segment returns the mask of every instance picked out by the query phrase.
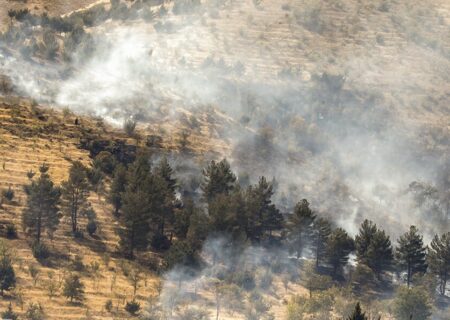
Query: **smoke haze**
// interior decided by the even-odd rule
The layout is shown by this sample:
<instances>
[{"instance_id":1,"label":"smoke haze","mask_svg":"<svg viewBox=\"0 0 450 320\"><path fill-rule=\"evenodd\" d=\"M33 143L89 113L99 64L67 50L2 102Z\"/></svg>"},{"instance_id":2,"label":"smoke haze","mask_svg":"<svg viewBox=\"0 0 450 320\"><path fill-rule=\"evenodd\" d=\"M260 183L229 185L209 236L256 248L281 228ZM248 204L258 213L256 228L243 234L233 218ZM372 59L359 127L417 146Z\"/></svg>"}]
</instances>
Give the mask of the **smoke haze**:
<instances>
[{"instance_id":1,"label":"smoke haze","mask_svg":"<svg viewBox=\"0 0 450 320\"><path fill-rule=\"evenodd\" d=\"M317 211L334 219L354 235L362 219L369 218L381 224L394 238L411 224L419 225L428 240L435 233L448 230L449 184L449 89L442 86L450 73L448 54L442 51L448 17L440 13L437 5L429 8L424 17L417 14L419 7L390 4L392 21L379 22L381 7L366 8L351 1L340 1L341 9L326 2L280 1L209 1L182 14L169 13L150 22L108 20L87 30L92 38L90 55L85 56L85 48L72 52L70 64L23 59L16 55L3 55L1 71L10 76L19 90L40 101L105 118L118 125L127 117L133 116L151 127L153 123L177 121L189 114L202 120L207 112L214 121L209 121L215 139L225 141L229 148L218 150L229 159L241 180L255 182L260 175L276 179L276 202L286 212L298 201L306 197ZM437 188L437 195L422 201L416 200L421 187L411 190L410 185L415 181ZM428 37L431 25L437 42L432 48L419 40ZM358 14L362 9L372 12L366 21ZM339 21L332 20L333 10L341 11ZM428 26L418 26L426 17ZM414 31L417 41L409 38Z\"/></svg>"}]
</instances>

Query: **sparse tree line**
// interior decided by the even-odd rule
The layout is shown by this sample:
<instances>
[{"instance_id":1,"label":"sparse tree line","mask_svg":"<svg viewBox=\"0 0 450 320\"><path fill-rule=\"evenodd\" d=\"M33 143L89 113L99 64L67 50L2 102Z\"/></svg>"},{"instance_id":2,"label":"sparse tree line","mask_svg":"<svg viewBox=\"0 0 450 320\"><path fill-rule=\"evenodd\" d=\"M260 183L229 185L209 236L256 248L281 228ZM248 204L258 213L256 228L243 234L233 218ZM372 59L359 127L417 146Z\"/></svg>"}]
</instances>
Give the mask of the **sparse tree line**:
<instances>
[{"instance_id":1,"label":"sparse tree line","mask_svg":"<svg viewBox=\"0 0 450 320\"><path fill-rule=\"evenodd\" d=\"M63 17L57 16L50 16L46 11L40 15L35 14L26 8L16 10L12 9L7 12L10 19L10 24L8 30L2 34L0 38L10 45L20 46L20 52L24 58L30 58L35 56L50 60L54 60L60 55L66 61L70 61L74 53L78 53L78 58L88 58L93 51L93 40L89 33L85 32L85 27L93 27L109 19L120 20L128 20L143 19L147 21L153 21L156 17L165 15L168 11L165 7L163 1L150 1L138 0L129 5L125 1L115 0L111 0L111 5L109 9L103 4L100 4L81 11L77 11L68 16ZM42 35L42 41L35 31L38 26ZM155 5L162 5L156 10ZM60 44L59 38L64 39Z\"/></svg>"}]
</instances>

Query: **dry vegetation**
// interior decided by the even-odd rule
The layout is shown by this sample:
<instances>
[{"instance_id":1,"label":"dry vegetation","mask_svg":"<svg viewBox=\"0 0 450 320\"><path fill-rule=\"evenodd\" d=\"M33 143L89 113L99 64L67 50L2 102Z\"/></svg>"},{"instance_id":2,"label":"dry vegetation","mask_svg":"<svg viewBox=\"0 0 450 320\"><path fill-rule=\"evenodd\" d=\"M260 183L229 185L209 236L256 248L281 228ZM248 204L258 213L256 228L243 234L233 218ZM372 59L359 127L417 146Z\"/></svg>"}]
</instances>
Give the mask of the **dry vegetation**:
<instances>
[{"instance_id":1,"label":"dry vegetation","mask_svg":"<svg viewBox=\"0 0 450 320\"><path fill-rule=\"evenodd\" d=\"M16 311L25 311L29 303L38 302L42 305L47 316L52 319L85 319L88 314L98 319L109 319L113 316L103 308L107 300L113 300L113 313L120 317L126 317L123 308L125 301L132 301L133 289L132 283L124 273L129 273L138 268L115 255L118 238L115 231L118 225L110 207L106 202L104 191L91 192L89 199L97 214L99 229L94 237L85 234L84 239L74 240L70 232L69 224L63 220L59 229L55 234L53 240L46 240L51 251L55 252L54 257L43 266L34 258L25 234L21 230L21 215L25 202L24 185L30 183L26 174L30 171L37 172L40 165L44 162L50 166L50 175L57 184L66 179L71 162L78 160L89 166L90 161L89 152L79 148L80 138L88 131L99 137L107 138L111 137L127 139L123 134L102 129L95 120L78 117L79 125L74 124L76 117L70 113L64 113L33 105L32 101L16 98L8 98L0 100L0 164L0 190L11 188L15 192L14 200L3 202L0 208L0 232L4 233L7 225L13 223L18 231L18 239L6 240L14 253L14 266L18 279L17 291L13 294L21 298L13 300ZM81 257L84 269L81 273L86 293L83 305L70 305L61 294L61 283L69 273L73 271L73 262L76 256ZM141 278L137 292L137 300L142 302L150 295L155 293L155 275L146 268L139 267ZM6 295L0 302L0 309L5 309L10 300ZM38 275L33 279L30 267L38 268ZM25 305L17 306L21 299ZM82 220L83 230L87 220ZM50 294L51 289L56 292Z\"/></svg>"},{"instance_id":2,"label":"dry vegetation","mask_svg":"<svg viewBox=\"0 0 450 320\"><path fill-rule=\"evenodd\" d=\"M238 75L249 78L256 76L269 80L288 81L293 78L302 79L307 86L312 76L325 71L347 76L346 85L356 90L369 90L382 94L387 104L395 108L394 115L406 123L425 125L443 130L442 136L448 136L448 75L440 70L448 70L450 62L449 26L450 22L450 5L448 1L423 1L418 8L404 1L379 1L369 3L354 0L326 1L320 6L314 5L314 1L243 1L220 10L210 9L198 23L204 25L211 33L191 41L182 49L193 66L213 66L230 73L232 78ZM26 99L10 97L0 99L0 190L12 189L15 195L13 201L4 201L0 206L0 233L6 232L6 227L13 222L18 231L18 238L6 241L15 253L14 265L18 280L15 300L7 298L0 300L0 310L4 310L11 300L18 313L25 311L28 303L37 302L42 304L48 317L52 319L85 319L91 317L98 319L125 318L129 316L124 310L125 302L133 299L133 283L126 274L138 268L142 276L137 293L137 300L143 305L148 297L156 294L158 276L148 268L125 260L116 253L118 240L116 229L120 227L106 199L106 190L91 191L89 199L96 212L100 228L96 236L75 240L70 236L69 224L62 222L52 241L46 240L51 250L57 253L48 266L40 265L33 256L27 238L21 231L20 217L25 203L24 185L29 183L28 172L37 172L42 163L50 164L50 175L57 184L66 179L71 162L78 160L89 166L92 160L88 150L82 148L83 139L120 140L129 146L146 144L151 148L202 155L214 152L223 153L229 151L229 143L221 140L219 132L233 121L211 108L197 114L181 109L175 122L161 106L162 117L147 127L137 122L138 137L108 126L98 119L75 115L68 111L56 111ZM9 25L8 9L28 8L35 14L62 15L84 7L97 1L20 1L0 0L0 17L3 30ZM61 296L61 281L72 271L76 256L81 257L86 270L81 273L86 293L85 299L81 305L73 305ZM272 297L273 311L278 315L283 314L286 305ZM292 285L287 294L306 294L305 289L298 285ZM113 312L105 311L105 302L112 300ZM414 21L430 22L432 28L424 28ZM169 20L176 25L182 18L174 14ZM276 279L277 292L284 290L280 279ZM155 29L160 32L166 27L155 24ZM172 60L180 62L180 56L168 56ZM177 37L176 32L167 34L168 39ZM405 16L395 16L391 12L404 12ZM100 26L90 32L99 32L106 26ZM34 266L39 269L38 275L30 271ZM142 257L142 264L148 263L148 257ZM408 76L414 74L413 83ZM83 230L87 220L82 220Z\"/></svg>"}]
</instances>

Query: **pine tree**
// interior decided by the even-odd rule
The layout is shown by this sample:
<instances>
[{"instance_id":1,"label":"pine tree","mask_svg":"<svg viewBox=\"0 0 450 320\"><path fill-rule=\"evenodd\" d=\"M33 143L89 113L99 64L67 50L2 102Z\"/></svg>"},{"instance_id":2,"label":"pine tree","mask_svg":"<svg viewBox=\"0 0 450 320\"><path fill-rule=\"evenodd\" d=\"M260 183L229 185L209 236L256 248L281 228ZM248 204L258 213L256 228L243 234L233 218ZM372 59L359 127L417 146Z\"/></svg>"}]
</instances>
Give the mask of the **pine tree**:
<instances>
[{"instance_id":1,"label":"pine tree","mask_svg":"<svg viewBox=\"0 0 450 320\"><path fill-rule=\"evenodd\" d=\"M88 186L89 187L87 178L86 169L81 162L73 162L69 172L69 176L68 180L62 183L62 191L63 209L67 215L69 215L71 222L72 232L75 234L78 230L78 219L80 212L85 209L87 205L88 191Z\"/></svg>"},{"instance_id":2,"label":"pine tree","mask_svg":"<svg viewBox=\"0 0 450 320\"><path fill-rule=\"evenodd\" d=\"M195 214L196 208L193 200L189 197L185 197L182 208L175 211L174 228L175 235L180 239L186 239L190 224L191 215Z\"/></svg>"},{"instance_id":3,"label":"pine tree","mask_svg":"<svg viewBox=\"0 0 450 320\"><path fill-rule=\"evenodd\" d=\"M35 236L36 243L40 243L42 233L45 229L51 233L56 230L60 218L58 206L60 199L60 192L59 188L55 187L47 172L49 168L45 165L40 166L40 177L24 188L27 195L27 201L26 208L22 215L22 221L23 227Z\"/></svg>"},{"instance_id":4,"label":"pine tree","mask_svg":"<svg viewBox=\"0 0 450 320\"><path fill-rule=\"evenodd\" d=\"M274 193L272 184L268 182L265 177L261 177L257 185L249 187L246 194L247 211L248 219L248 225L247 230L249 239L259 241L266 236L272 237L272 231L281 229L283 225L283 216L272 202L271 199Z\"/></svg>"},{"instance_id":5,"label":"pine tree","mask_svg":"<svg viewBox=\"0 0 450 320\"><path fill-rule=\"evenodd\" d=\"M439 290L441 295L445 295L447 283L450 275L450 231L441 235L441 238L436 234L430 245L428 253L428 261L429 267L432 273L438 277L440 281Z\"/></svg>"},{"instance_id":6,"label":"pine tree","mask_svg":"<svg viewBox=\"0 0 450 320\"><path fill-rule=\"evenodd\" d=\"M426 272L427 268L426 259L426 248L423 244L423 240L422 236L418 233L418 229L414 226L411 226L409 231L403 235L398 239L398 246L396 249L396 259L399 266L407 271L407 285L409 288L412 278L412 276L417 273L422 273Z\"/></svg>"},{"instance_id":7,"label":"pine tree","mask_svg":"<svg viewBox=\"0 0 450 320\"><path fill-rule=\"evenodd\" d=\"M389 237L385 234L384 230L378 229L374 223L368 220L365 220L360 227L359 234L357 235L355 240L357 257L359 263L365 264L368 266L380 277L382 273L390 268L393 260L393 251Z\"/></svg>"},{"instance_id":8,"label":"pine tree","mask_svg":"<svg viewBox=\"0 0 450 320\"><path fill-rule=\"evenodd\" d=\"M134 259L134 250L137 248L146 248L148 241L149 224L148 223L149 205L147 195L141 188L135 190L129 185L122 197L123 204L122 209L122 220L125 227L119 232L120 240L120 245L122 249L130 259Z\"/></svg>"},{"instance_id":9,"label":"pine tree","mask_svg":"<svg viewBox=\"0 0 450 320\"><path fill-rule=\"evenodd\" d=\"M126 168L121 164L116 166L114 171L113 180L111 186L110 194L109 199L110 203L113 205L115 213L117 216L122 206L122 194L125 190L126 185L127 181L127 175Z\"/></svg>"},{"instance_id":10,"label":"pine tree","mask_svg":"<svg viewBox=\"0 0 450 320\"><path fill-rule=\"evenodd\" d=\"M84 296L84 285L81 281L79 276L77 275L69 275L65 280L63 290L63 295L69 299L70 299L70 302L83 300Z\"/></svg>"},{"instance_id":11,"label":"pine tree","mask_svg":"<svg viewBox=\"0 0 450 320\"><path fill-rule=\"evenodd\" d=\"M201 186L205 200L208 202L212 200L216 196L219 194L227 194L235 187L236 181L236 177L232 171L228 162L226 159L224 159L218 163L213 160L203 171L204 180L202 186Z\"/></svg>"},{"instance_id":12,"label":"pine tree","mask_svg":"<svg viewBox=\"0 0 450 320\"><path fill-rule=\"evenodd\" d=\"M326 254L327 246L327 242L329 237L331 233L331 223L327 219L319 217L315 220L313 226L313 244L315 248L316 269L318 268L320 262Z\"/></svg>"},{"instance_id":13,"label":"pine tree","mask_svg":"<svg viewBox=\"0 0 450 320\"><path fill-rule=\"evenodd\" d=\"M169 164L166 157L164 157L155 169L153 175L151 183L148 190L151 198L153 223L155 223L158 227L156 231L156 236L160 238L165 238L165 229L167 224L174 224L174 210L176 202L176 190L177 182L175 178L173 178L173 170Z\"/></svg>"},{"instance_id":14,"label":"pine tree","mask_svg":"<svg viewBox=\"0 0 450 320\"><path fill-rule=\"evenodd\" d=\"M345 230L341 228L338 228L332 232L328 239L327 244L326 256L327 256L329 262L333 268L333 275L336 275L341 268L347 264L349 258L349 254L354 250L354 243L353 239L349 236Z\"/></svg>"},{"instance_id":15,"label":"pine tree","mask_svg":"<svg viewBox=\"0 0 450 320\"><path fill-rule=\"evenodd\" d=\"M177 180L173 177L174 173L172 168L169 163L167 157L163 157L156 168L155 169L155 174L156 174L163 178L167 184L167 186L171 193L175 194L176 189L177 185Z\"/></svg>"},{"instance_id":16,"label":"pine tree","mask_svg":"<svg viewBox=\"0 0 450 320\"><path fill-rule=\"evenodd\" d=\"M16 283L16 278L12 263L12 258L11 253L4 242L0 240L0 293L2 297L4 295L4 291L8 291L15 287Z\"/></svg>"},{"instance_id":17,"label":"pine tree","mask_svg":"<svg viewBox=\"0 0 450 320\"><path fill-rule=\"evenodd\" d=\"M294 210L294 214L289 215L287 224L288 230L288 240L291 248L296 254L298 259L300 256L302 251L310 244L310 240L313 234L313 230L314 223L316 216L309 206L309 202L305 199L297 204Z\"/></svg>"},{"instance_id":18,"label":"pine tree","mask_svg":"<svg viewBox=\"0 0 450 320\"><path fill-rule=\"evenodd\" d=\"M148 191L148 187L151 176L151 167L147 153L141 153L127 170L127 185L125 191L121 194L122 208L122 214L121 216L124 227L119 233L120 239L120 246L122 250L130 259L134 259L134 250L146 248L148 243L148 238L151 206Z\"/></svg>"},{"instance_id":19,"label":"pine tree","mask_svg":"<svg viewBox=\"0 0 450 320\"><path fill-rule=\"evenodd\" d=\"M362 312L359 301L356 305L354 310L352 314L348 319L349 320L368 320L368 319L365 314L365 313Z\"/></svg>"}]
</instances>

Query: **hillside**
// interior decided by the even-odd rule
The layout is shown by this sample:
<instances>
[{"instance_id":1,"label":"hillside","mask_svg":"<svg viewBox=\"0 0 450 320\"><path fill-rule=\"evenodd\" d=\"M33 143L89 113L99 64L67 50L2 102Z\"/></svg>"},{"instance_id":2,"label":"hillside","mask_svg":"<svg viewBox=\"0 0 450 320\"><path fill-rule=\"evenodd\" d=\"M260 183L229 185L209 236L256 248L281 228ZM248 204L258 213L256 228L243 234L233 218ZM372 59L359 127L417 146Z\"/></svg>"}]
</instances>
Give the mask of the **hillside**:
<instances>
[{"instance_id":1,"label":"hillside","mask_svg":"<svg viewBox=\"0 0 450 320\"><path fill-rule=\"evenodd\" d=\"M128 274L139 270L140 278L136 299L142 306L163 287L163 291L178 290L186 307L197 295L197 279L172 289L179 271L157 274L166 253L155 251L140 253L135 261L125 259L119 249L119 230L124 229L108 200L112 176L106 176L101 189L90 190L89 199L96 213L99 227L96 235L74 240L65 217L52 240L45 240L55 255L43 265L32 256L31 241L22 230L21 216L26 204L24 185L29 184L28 171L37 172L43 163L49 164L51 177L57 185L67 179L70 165L78 160L91 169L95 157L103 147L134 158L136 148L147 148L155 161L168 155L178 181L177 198L185 192L201 200L199 176L210 160L227 157L243 189L263 176L273 180L274 202L285 217L302 198L307 198L316 212L333 221L333 227L343 227L352 238L365 218L371 219L386 230L393 242L412 224L419 226L427 245L436 234L448 232L450 225L450 2L445 0L406 1L392 0L362 1L357 0L321 1L299 0L191 1L0 1L0 60L0 190L13 189L15 199L0 204L0 236L5 236L8 224L15 224L19 238L5 241L13 249L18 285L14 296L0 300L0 310L4 310L11 300L19 313L23 313L30 302L41 302L49 319L119 319L131 317L124 309L125 303L133 299L133 286ZM77 255L81 257L87 270L81 272L87 295L82 305L72 305L60 296L49 299L48 283L56 282L61 289L62 280L72 268ZM294 295L307 296L304 283L292 280L285 289L282 276L275 276L271 289L263 294L277 320L285 318L287 301ZM199 296L213 315L217 298L208 286L199 288ZM366 305L374 314L383 309L384 320L392 316L390 309L371 302ZM137 136L127 135L122 128L127 119L137 123ZM219 319L243 319L245 315L228 310ZM7 10L30 9L10 21ZM29 272L30 264L40 268L36 285ZM203 281L218 271L211 267L200 273ZM105 304L110 298L117 309L112 313L105 311ZM383 292L377 298L390 299L393 292ZM343 278L350 283L351 272L346 269ZM80 229L84 230L88 219L83 216ZM25 307L21 309L18 297L22 297ZM259 273L267 268L257 263ZM435 317L446 316L447 308Z\"/></svg>"},{"instance_id":2,"label":"hillside","mask_svg":"<svg viewBox=\"0 0 450 320\"><path fill-rule=\"evenodd\" d=\"M106 300L111 299L116 303L123 304L123 300L129 300L133 290L130 282L123 274L121 264L126 263L115 255L118 240L115 229L119 226L106 201L104 192L99 194L91 192L90 200L96 211L100 230L95 238L82 239L74 241L70 233L68 224L62 223L62 227L55 234L49 245L56 253L54 261L50 261L41 266L33 257L27 238L21 231L21 213L25 204L25 195L22 187L30 182L27 177L27 171L38 172L39 166L45 163L49 165L51 176L57 184L67 178L68 170L72 161L81 161L88 165L91 161L88 152L79 148L80 138L84 129L100 136L120 138L122 134L98 126L94 119L80 118L80 126L74 126L75 116L71 114L64 116L60 112L38 106L33 106L30 100L15 98L1 99L1 149L0 156L2 165L1 178L1 189L13 188L15 194L14 201L1 204L0 212L0 223L3 235L8 224L13 223L18 229L18 239L8 241L14 252L14 259L18 280L18 290L25 307L32 302L38 302L45 306L46 315L51 319L84 319L90 314L97 319L110 319L103 309ZM50 299L47 295L48 284L53 281L59 285L64 277L71 269L70 265L76 255L81 256L88 275L83 281L86 286L86 304L81 307L67 305L61 297ZM155 275L143 269L142 286L137 293L143 302L154 290ZM40 269L36 285L29 274L29 266L35 266ZM99 263L98 275L93 277L90 269L93 262ZM7 306L9 299L5 298L1 302L2 310ZM111 292L111 281L116 282ZM52 281L48 277L50 273L54 276ZM123 267L131 269L131 265Z\"/></svg>"}]
</instances>

